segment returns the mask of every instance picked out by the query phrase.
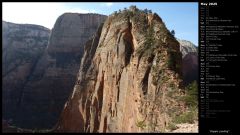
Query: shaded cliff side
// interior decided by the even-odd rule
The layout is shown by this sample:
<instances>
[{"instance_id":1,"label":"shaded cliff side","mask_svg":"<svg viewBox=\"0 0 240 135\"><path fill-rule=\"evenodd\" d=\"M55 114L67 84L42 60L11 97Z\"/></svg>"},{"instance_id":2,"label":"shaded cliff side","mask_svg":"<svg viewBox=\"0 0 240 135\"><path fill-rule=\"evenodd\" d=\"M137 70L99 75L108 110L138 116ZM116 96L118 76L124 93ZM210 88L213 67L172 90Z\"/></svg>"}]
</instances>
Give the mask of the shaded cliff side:
<instances>
[{"instance_id":1,"label":"shaded cliff side","mask_svg":"<svg viewBox=\"0 0 240 135\"><path fill-rule=\"evenodd\" d=\"M187 85L193 82L194 81L198 81L198 52L197 48L194 44L189 41L183 40L179 40L178 38L178 40L180 44L180 50L182 53L182 59L183 57L182 64L183 80L183 84L186 85Z\"/></svg>"},{"instance_id":2,"label":"shaded cliff side","mask_svg":"<svg viewBox=\"0 0 240 135\"><path fill-rule=\"evenodd\" d=\"M20 103L21 94L24 87L28 81L38 61L43 54L44 50L47 45L50 33L50 30L44 27L38 25L24 24L18 24L2 21L2 29L3 27L2 36L2 95L2 118L10 120L14 120L18 111L18 107Z\"/></svg>"},{"instance_id":3,"label":"shaded cliff side","mask_svg":"<svg viewBox=\"0 0 240 135\"><path fill-rule=\"evenodd\" d=\"M23 128L32 128L37 129L48 128L52 128L56 122L63 107L73 87L76 80L76 76L80 66L81 58L83 54L84 45L95 32L100 24L106 19L106 16L97 14L87 14L69 13L65 13L58 18L53 28L49 39L48 44L42 56L36 64L24 87L20 89L21 92L19 98L17 107L15 112L15 117L13 117L13 124L18 127Z\"/></svg>"},{"instance_id":4,"label":"shaded cliff side","mask_svg":"<svg viewBox=\"0 0 240 135\"><path fill-rule=\"evenodd\" d=\"M103 27L98 30L93 39L89 41L85 47L85 52L83 57L75 86L71 95L65 105L59 120L55 128L55 132L165 132L169 130L176 121L176 118L189 110L185 102L181 99L185 96L185 92L181 89L182 83L182 56L180 50L179 42L170 34L161 18L156 14L151 13L140 10L135 7L131 7L130 9L110 15L104 23Z\"/></svg>"}]
</instances>

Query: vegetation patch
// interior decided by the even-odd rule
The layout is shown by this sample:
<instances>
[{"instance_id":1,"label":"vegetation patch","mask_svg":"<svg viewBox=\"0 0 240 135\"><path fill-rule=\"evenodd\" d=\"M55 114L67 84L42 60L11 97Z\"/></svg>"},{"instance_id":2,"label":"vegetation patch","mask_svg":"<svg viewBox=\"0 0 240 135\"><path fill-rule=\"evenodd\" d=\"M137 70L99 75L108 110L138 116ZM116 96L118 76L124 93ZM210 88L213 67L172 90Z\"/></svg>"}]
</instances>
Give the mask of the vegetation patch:
<instances>
[{"instance_id":1,"label":"vegetation patch","mask_svg":"<svg viewBox=\"0 0 240 135\"><path fill-rule=\"evenodd\" d=\"M198 104L198 85L196 81L194 81L185 88L186 94L186 95L182 97L182 101L184 101L189 108L197 108Z\"/></svg>"},{"instance_id":2,"label":"vegetation patch","mask_svg":"<svg viewBox=\"0 0 240 135\"><path fill-rule=\"evenodd\" d=\"M136 126L142 129L143 130L146 126L145 122L144 124L144 119L143 121L138 121L136 122Z\"/></svg>"},{"instance_id":3,"label":"vegetation patch","mask_svg":"<svg viewBox=\"0 0 240 135\"><path fill-rule=\"evenodd\" d=\"M197 118L197 109L195 108L191 108L190 111L189 111L178 116L175 116L174 121L174 122L179 124L180 123L194 123L194 120L198 119Z\"/></svg>"},{"instance_id":4,"label":"vegetation patch","mask_svg":"<svg viewBox=\"0 0 240 135\"><path fill-rule=\"evenodd\" d=\"M175 124L173 123L169 123L167 127L167 129L172 130L170 131L175 130L177 129L177 128Z\"/></svg>"},{"instance_id":5,"label":"vegetation patch","mask_svg":"<svg viewBox=\"0 0 240 135\"><path fill-rule=\"evenodd\" d=\"M194 123L194 121L198 119L198 88L197 83L195 80L194 82L188 85L185 89L186 95L180 98L179 101L180 101L184 102L187 106L188 107L187 112L186 112L174 117L174 122L177 123Z\"/></svg>"}]
</instances>

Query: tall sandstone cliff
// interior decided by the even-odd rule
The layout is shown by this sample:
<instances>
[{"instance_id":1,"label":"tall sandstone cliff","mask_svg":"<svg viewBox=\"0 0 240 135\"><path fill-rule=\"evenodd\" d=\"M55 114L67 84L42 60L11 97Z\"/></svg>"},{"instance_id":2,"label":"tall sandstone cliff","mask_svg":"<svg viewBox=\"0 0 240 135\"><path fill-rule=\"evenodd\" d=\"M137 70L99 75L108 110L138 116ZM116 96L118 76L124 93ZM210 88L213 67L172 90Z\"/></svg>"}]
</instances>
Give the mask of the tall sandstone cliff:
<instances>
[{"instance_id":1,"label":"tall sandstone cliff","mask_svg":"<svg viewBox=\"0 0 240 135\"><path fill-rule=\"evenodd\" d=\"M20 103L20 99L22 94L22 90L28 81L38 61L43 54L46 47L47 46L50 33L50 30L44 27L38 25L22 24L18 24L2 21L2 51L2 92L2 106L3 112L2 110L3 116L2 114L3 119L10 119L14 120L15 116L18 111L18 107Z\"/></svg>"},{"instance_id":2,"label":"tall sandstone cliff","mask_svg":"<svg viewBox=\"0 0 240 135\"><path fill-rule=\"evenodd\" d=\"M13 123L17 126L23 128L36 128L40 129L45 128L52 128L56 122L67 99L74 85L78 71L80 66L81 58L83 54L84 45L95 32L100 24L106 19L106 16L97 14L87 14L69 13L65 13L58 18L53 28L49 39L48 44L42 56L36 64L31 76L28 79L28 81L21 90L21 94L16 112Z\"/></svg>"},{"instance_id":3,"label":"tall sandstone cliff","mask_svg":"<svg viewBox=\"0 0 240 135\"><path fill-rule=\"evenodd\" d=\"M59 120L55 128L55 132L166 132L171 125L175 116L186 112L187 108L183 101L179 100L184 94L181 88L182 84L181 73L182 56L180 50L179 42L170 34L162 20L157 14L147 13L135 8L110 15L104 23L98 30L94 37L85 45L85 52L83 57L75 86L71 95L65 105Z\"/></svg>"}]
</instances>

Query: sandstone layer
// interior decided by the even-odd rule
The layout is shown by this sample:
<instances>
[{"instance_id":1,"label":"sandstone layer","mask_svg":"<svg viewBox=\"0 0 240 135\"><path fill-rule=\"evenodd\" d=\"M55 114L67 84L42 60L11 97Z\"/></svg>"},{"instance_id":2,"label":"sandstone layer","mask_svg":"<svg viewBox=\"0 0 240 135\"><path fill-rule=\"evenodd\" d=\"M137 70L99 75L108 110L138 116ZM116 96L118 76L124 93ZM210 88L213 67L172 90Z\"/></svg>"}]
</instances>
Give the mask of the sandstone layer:
<instances>
[{"instance_id":1,"label":"sandstone layer","mask_svg":"<svg viewBox=\"0 0 240 135\"><path fill-rule=\"evenodd\" d=\"M66 103L59 120L55 128L55 132L165 132L173 122L175 116L180 115L188 110L183 101L179 100L184 95L184 91L181 89L182 85L182 57L179 43L171 34L160 17L156 14L145 12L133 7L128 10L124 10L120 12L116 12L108 17L103 26L99 28L93 39L89 41L85 47L85 52L83 57L75 86L71 95Z\"/></svg>"}]
</instances>

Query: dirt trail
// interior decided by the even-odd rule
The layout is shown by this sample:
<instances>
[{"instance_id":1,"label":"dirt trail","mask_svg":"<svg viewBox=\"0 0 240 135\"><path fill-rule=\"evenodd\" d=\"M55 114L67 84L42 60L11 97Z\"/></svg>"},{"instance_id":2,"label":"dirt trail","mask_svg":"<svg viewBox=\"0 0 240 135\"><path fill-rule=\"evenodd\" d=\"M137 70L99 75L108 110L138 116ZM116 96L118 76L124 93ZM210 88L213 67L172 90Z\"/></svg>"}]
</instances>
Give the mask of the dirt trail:
<instances>
[{"instance_id":1,"label":"dirt trail","mask_svg":"<svg viewBox=\"0 0 240 135\"><path fill-rule=\"evenodd\" d=\"M179 124L176 125L177 129L170 132L177 133L185 133L192 132L197 133L198 131L198 122L196 122L192 124L187 123Z\"/></svg>"}]
</instances>

